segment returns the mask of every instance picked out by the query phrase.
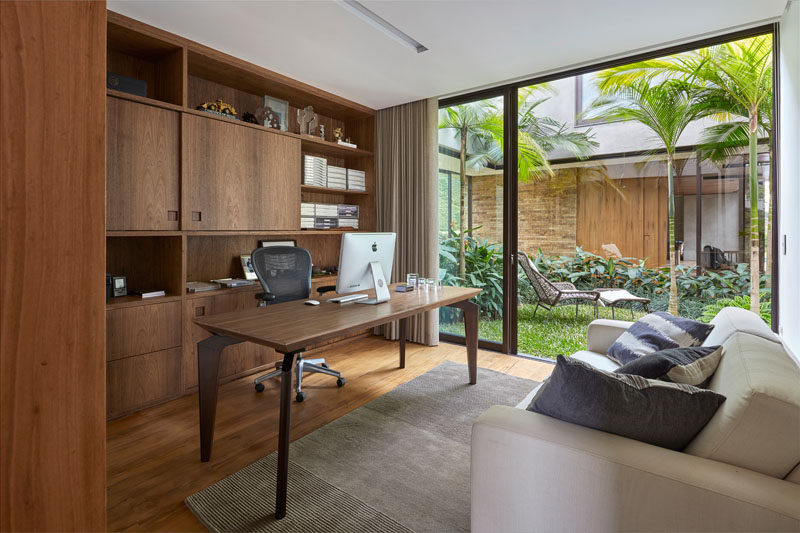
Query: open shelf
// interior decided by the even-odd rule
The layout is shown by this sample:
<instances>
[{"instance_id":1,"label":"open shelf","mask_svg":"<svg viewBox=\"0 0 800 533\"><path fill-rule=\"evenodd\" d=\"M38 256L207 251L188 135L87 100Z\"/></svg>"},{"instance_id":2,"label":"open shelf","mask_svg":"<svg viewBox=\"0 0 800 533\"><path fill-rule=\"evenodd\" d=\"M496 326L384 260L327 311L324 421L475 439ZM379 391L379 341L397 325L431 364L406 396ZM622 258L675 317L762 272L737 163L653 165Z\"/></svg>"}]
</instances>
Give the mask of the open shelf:
<instances>
[{"instance_id":1,"label":"open shelf","mask_svg":"<svg viewBox=\"0 0 800 533\"><path fill-rule=\"evenodd\" d=\"M181 296L179 295L167 292L166 296L160 297L144 298L134 295L130 295L122 297L113 297L106 302L106 309L115 309L119 308L155 304L181 300Z\"/></svg>"},{"instance_id":2,"label":"open shelf","mask_svg":"<svg viewBox=\"0 0 800 533\"><path fill-rule=\"evenodd\" d=\"M322 193L342 195L352 195L365 196L370 194L366 191L350 190L322 187L307 185L301 185L301 191L305 192L318 193Z\"/></svg>"},{"instance_id":3,"label":"open shelf","mask_svg":"<svg viewBox=\"0 0 800 533\"><path fill-rule=\"evenodd\" d=\"M109 20L107 24L107 71L145 81L147 85L147 98L177 105L184 105L183 82L184 50L182 46L137 31Z\"/></svg>"},{"instance_id":4,"label":"open shelf","mask_svg":"<svg viewBox=\"0 0 800 533\"><path fill-rule=\"evenodd\" d=\"M312 152L317 154L343 158L362 157L372 157L373 153L369 151L358 148L347 147L331 141L324 140L318 137L303 134L298 136L301 138L301 146L303 151Z\"/></svg>"}]
</instances>

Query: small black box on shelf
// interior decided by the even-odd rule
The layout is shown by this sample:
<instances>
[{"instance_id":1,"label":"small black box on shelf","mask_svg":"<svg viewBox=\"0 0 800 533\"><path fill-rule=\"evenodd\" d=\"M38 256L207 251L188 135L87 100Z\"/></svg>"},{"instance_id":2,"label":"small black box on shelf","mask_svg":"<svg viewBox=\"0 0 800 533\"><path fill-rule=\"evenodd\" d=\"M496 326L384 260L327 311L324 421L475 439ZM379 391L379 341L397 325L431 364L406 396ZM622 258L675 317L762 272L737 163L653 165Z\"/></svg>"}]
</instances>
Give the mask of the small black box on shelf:
<instances>
[{"instance_id":1,"label":"small black box on shelf","mask_svg":"<svg viewBox=\"0 0 800 533\"><path fill-rule=\"evenodd\" d=\"M147 81L137 79L111 72L107 72L107 88L142 97L147 97Z\"/></svg>"}]
</instances>

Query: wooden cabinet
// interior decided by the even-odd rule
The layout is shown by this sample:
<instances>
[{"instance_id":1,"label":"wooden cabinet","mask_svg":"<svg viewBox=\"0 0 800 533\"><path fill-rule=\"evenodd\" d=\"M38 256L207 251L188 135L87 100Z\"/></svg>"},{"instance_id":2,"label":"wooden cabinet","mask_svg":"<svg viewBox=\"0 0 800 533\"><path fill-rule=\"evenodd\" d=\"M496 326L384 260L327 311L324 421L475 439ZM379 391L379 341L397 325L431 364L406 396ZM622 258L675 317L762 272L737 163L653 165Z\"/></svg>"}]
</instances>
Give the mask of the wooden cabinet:
<instances>
[{"instance_id":1,"label":"wooden cabinet","mask_svg":"<svg viewBox=\"0 0 800 533\"><path fill-rule=\"evenodd\" d=\"M260 289L238 291L228 294L204 297L190 298L184 301L184 324L183 369L184 389L189 390L197 387L197 343L211 335L211 334L193 323L192 318L199 316L204 316L251 308L257 306L257 301L254 296ZM273 349L247 342L227 347L220 363L219 379L233 378L246 373L252 373L255 369L276 361L279 356Z\"/></svg>"},{"instance_id":2,"label":"wooden cabinet","mask_svg":"<svg viewBox=\"0 0 800 533\"><path fill-rule=\"evenodd\" d=\"M228 122L187 114L183 115L182 155L186 212L183 217L183 229L194 230L299 230L299 215L300 193L298 183L301 171L300 139Z\"/></svg>"},{"instance_id":3,"label":"wooden cabinet","mask_svg":"<svg viewBox=\"0 0 800 533\"><path fill-rule=\"evenodd\" d=\"M112 361L107 364L107 388L106 392L107 408L107 418L114 418L176 397L182 394L181 373L181 348L173 348Z\"/></svg>"},{"instance_id":4,"label":"wooden cabinet","mask_svg":"<svg viewBox=\"0 0 800 533\"><path fill-rule=\"evenodd\" d=\"M106 361L113 361L127 357L181 346L181 305L179 301L107 310L106 316L107 333L106 342Z\"/></svg>"},{"instance_id":5,"label":"wooden cabinet","mask_svg":"<svg viewBox=\"0 0 800 533\"><path fill-rule=\"evenodd\" d=\"M107 214L107 231L129 230L179 230L180 158L180 113L113 97L107 97L107 192L106 196Z\"/></svg>"}]
</instances>

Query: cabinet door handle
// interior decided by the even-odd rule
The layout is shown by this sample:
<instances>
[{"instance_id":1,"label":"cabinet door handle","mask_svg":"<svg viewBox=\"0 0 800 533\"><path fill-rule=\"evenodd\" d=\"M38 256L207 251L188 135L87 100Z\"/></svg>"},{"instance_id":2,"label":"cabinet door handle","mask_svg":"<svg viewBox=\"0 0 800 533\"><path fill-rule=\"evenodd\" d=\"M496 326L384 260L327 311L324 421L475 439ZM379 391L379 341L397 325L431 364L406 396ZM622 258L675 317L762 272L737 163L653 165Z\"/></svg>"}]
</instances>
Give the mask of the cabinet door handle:
<instances>
[{"instance_id":1,"label":"cabinet door handle","mask_svg":"<svg viewBox=\"0 0 800 533\"><path fill-rule=\"evenodd\" d=\"M168 221L177 221L178 219L178 211L176 210L168 210L167 213L167 217Z\"/></svg>"},{"instance_id":2,"label":"cabinet door handle","mask_svg":"<svg viewBox=\"0 0 800 533\"><path fill-rule=\"evenodd\" d=\"M191 220L197 222L202 221L202 213L199 211L192 211L192 215Z\"/></svg>"}]
</instances>

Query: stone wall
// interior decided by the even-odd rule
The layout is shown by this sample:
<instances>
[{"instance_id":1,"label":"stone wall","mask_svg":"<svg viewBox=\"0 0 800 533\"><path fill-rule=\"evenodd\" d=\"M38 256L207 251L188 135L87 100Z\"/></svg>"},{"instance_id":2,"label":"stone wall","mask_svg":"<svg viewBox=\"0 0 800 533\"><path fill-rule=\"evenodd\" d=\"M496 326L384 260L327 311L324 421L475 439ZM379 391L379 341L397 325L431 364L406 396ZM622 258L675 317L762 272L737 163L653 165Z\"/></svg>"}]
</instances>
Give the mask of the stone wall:
<instances>
[{"instance_id":1,"label":"stone wall","mask_svg":"<svg viewBox=\"0 0 800 533\"><path fill-rule=\"evenodd\" d=\"M574 253L576 242L577 189L573 171L558 171L555 177L519 184L518 206L519 210L519 250L534 255L540 247L547 255L570 255ZM473 207L473 226L482 226L475 233L476 237L494 242L502 242L502 215L503 179L501 175L473 177L472 187Z\"/></svg>"}]
</instances>

